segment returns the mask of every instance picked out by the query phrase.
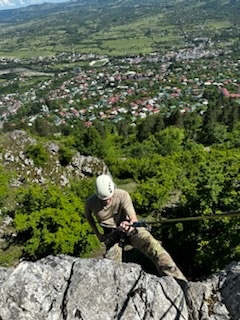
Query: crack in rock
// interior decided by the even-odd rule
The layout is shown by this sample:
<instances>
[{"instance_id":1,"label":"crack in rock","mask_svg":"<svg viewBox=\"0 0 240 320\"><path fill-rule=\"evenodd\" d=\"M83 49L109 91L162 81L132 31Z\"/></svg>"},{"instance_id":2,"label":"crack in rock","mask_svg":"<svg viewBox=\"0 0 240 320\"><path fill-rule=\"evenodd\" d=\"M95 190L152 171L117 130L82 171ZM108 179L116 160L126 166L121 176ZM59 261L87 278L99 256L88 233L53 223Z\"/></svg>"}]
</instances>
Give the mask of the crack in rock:
<instances>
[{"instance_id":1,"label":"crack in rock","mask_svg":"<svg viewBox=\"0 0 240 320\"><path fill-rule=\"evenodd\" d=\"M63 294L63 297L61 305L61 311L63 319L63 320L67 320L67 307L66 309L67 302L67 298L66 300L67 295L70 285L73 273L74 266L75 264L75 260L72 264L69 276L67 281L67 285ZM81 319L80 317L79 319Z\"/></svg>"}]
</instances>

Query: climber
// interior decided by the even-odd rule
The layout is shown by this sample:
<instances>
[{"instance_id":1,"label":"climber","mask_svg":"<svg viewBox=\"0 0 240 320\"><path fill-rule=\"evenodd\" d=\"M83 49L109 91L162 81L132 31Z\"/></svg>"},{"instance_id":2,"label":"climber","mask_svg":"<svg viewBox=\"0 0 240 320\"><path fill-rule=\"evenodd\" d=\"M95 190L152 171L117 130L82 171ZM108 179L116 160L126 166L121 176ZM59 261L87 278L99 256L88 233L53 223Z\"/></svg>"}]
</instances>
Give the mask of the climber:
<instances>
[{"instance_id":1,"label":"climber","mask_svg":"<svg viewBox=\"0 0 240 320\"><path fill-rule=\"evenodd\" d=\"M109 175L101 174L96 179L96 193L87 198L85 205L85 215L93 231L101 242L105 243L106 247L106 258L110 258L113 251L116 258L116 255L121 258L121 248L119 245L120 233L124 233L130 245L140 251L153 262L157 269L159 276L170 275L174 277L183 288L188 283L186 278L177 266L169 254L162 246L159 241L155 239L147 229L143 227L133 227L132 224L138 220L131 198L128 192L124 190L116 188L112 179ZM112 234L116 235L119 234L112 242L108 240ZM103 232L98 231L102 229L97 226L96 220L103 230Z\"/></svg>"}]
</instances>

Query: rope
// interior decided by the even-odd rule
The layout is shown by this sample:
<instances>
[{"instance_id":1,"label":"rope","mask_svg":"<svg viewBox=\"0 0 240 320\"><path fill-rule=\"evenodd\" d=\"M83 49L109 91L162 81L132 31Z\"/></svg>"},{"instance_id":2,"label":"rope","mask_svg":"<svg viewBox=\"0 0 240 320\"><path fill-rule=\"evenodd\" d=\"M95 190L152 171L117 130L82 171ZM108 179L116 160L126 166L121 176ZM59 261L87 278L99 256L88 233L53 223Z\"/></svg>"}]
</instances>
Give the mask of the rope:
<instances>
[{"instance_id":1,"label":"rope","mask_svg":"<svg viewBox=\"0 0 240 320\"><path fill-rule=\"evenodd\" d=\"M240 209L236 210L230 211L227 211L222 213L211 215L206 215L189 217L169 218L161 218L157 221L152 222L143 220L133 223L132 227L137 227L151 225L167 223L186 222L190 221L207 220L212 220L221 219L225 217L232 218L236 217L240 217Z\"/></svg>"}]
</instances>

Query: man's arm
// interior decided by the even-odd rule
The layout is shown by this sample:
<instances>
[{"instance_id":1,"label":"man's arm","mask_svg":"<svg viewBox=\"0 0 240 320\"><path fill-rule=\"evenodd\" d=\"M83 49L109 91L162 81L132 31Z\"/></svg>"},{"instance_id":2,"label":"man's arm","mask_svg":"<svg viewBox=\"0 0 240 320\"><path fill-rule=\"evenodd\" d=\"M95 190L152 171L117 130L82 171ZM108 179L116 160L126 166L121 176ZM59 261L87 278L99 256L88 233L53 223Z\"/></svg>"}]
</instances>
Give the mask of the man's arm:
<instances>
[{"instance_id":1,"label":"man's arm","mask_svg":"<svg viewBox=\"0 0 240 320\"><path fill-rule=\"evenodd\" d=\"M121 230L127 233L131 233L134 230L133 223L138 221L136 213L134 213L136 214L132 216L129 222L129 220L125 221L127 220L121 222L120 225Z\"/></svg>"},{"instance_id":2,"label":"man's arm","mask_svg":"<svg viewBox=\"0 0 240 320\"><path fill-rule=\"evenodd\" d=\"M131 227L130 227L133 223L138 221L137 215L130 196L129 193L126 193L125 198L123 204L124 209L126 213L126 218L127 216L128 220L122 221L120 225L120 227L124 232L129 233L135 228Z\"/></svg>"},{"instance_id":3,"label":"man's arm","mask_svg":"<svg viewBox=\"0 0 240 320\"><path fill-rule=\"evenodd\" d=\"M85 207L84 212L87 220L93 231L96 235L100 242L104 242L106 238L103 234L100 233L98 229L94 218L91 211L87 206L86 204Z\"/></svg>"}]
</instances>

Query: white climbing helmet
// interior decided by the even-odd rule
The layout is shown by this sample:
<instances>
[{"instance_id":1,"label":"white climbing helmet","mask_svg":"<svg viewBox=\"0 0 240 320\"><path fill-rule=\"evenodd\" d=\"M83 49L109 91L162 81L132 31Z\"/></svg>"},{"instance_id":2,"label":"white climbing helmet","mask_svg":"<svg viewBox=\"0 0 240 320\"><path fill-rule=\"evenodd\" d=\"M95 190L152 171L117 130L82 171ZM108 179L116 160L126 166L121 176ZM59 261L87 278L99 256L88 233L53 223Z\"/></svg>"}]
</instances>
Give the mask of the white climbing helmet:
<instances>
[{"instance_id":1,"label":"white climbing helmet","mask_svg":"<svg viewBox=\"0 0 240 320\"><path fill-rule=\"evenodd\" d=\"M106 174L100 174L96 179L96 193L98 198L102 200L106 200L113 196L114 192L114 183L110 176Z\"/></svg>"}]
</instances>

